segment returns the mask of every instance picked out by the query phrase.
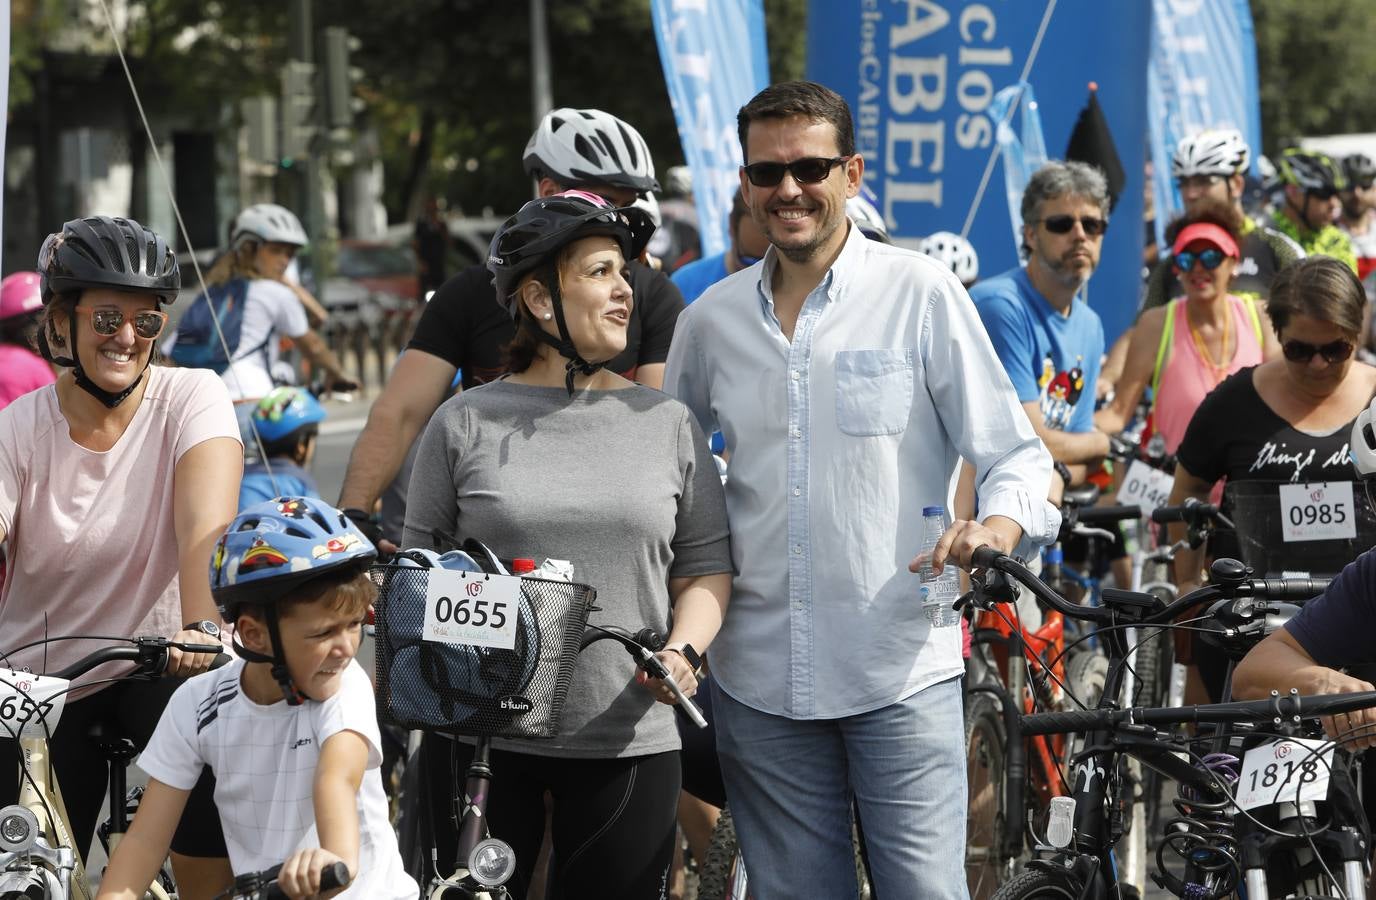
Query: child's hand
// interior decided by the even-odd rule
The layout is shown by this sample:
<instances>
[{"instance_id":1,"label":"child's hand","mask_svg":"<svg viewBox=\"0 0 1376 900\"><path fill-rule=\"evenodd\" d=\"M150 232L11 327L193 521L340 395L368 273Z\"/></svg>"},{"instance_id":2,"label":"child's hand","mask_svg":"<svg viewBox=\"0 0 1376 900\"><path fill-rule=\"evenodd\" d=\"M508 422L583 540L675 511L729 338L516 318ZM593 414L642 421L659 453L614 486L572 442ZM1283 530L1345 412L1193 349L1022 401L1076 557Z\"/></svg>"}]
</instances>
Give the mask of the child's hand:
<instances>
[{"instance_id":1,"label":"child's hand","mask_svg":"<svg viewBox=\"0 0 1376 900\"><path fill-rule=\"evenodd\" d=\"M313 900L331 897L340 892L343 888L332 889L322 894L319 888L322 870L331 864L344 861L338 856L322 848L312 848L297 852L282 865L277 878L278 886L293 900Z\"/></svg>"}]
</instances>

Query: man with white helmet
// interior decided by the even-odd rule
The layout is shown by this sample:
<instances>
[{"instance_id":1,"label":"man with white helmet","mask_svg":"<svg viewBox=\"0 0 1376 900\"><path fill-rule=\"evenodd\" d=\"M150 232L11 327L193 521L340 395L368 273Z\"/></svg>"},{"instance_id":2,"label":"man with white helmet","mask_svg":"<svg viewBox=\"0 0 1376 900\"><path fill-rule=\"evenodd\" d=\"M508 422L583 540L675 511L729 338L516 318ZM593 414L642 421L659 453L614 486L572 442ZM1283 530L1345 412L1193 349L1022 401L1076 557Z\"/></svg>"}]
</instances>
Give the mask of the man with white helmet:
<instances>
[{"instance_id":1,"label":"man with white helmet","mask_svg":"<svg viewBox=\"0 0 1376 900\"><path fill-rule=\"evenodd\" d=\"M399 359L354 448L338 503L373 538L379 533L369 518L376 500L400 470L414 440L449 393L457 371L462 370L462 386L466 389L491 381L507 371L504 349L514 335L513 321L497 300L489 270L480 263L449 279L431 299L404 354ZM536 180L539 198L576 188L600 195L618 209L659 188L647 143L631 125L601 110L560 108L545 115L523 152L524 170ZM608 363L607 369L659 389L675 323L683 307L682 296L665 275L637 261L629 262L629 281L634 295L625 351Z\"/></svg>"}]
</instances>

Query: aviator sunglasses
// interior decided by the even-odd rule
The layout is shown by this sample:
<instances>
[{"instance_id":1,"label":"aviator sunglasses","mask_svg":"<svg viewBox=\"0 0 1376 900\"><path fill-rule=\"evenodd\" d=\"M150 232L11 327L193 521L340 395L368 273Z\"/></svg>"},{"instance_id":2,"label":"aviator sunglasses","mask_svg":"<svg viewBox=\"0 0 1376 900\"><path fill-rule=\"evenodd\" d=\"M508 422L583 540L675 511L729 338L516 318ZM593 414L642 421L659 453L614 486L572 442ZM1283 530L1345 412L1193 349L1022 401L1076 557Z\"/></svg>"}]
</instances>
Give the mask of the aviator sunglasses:
<instances>
[{"instance_id":1,"label":"aviator sunglasses","mask_svg":"<svg viewBox=\"0 0 1376 900\"><path fill-rule=\"evenodd\" d=\"M1182 251L1173 255L1174 265L1182 272L1189 272L1197 261L1207 270L1216 270L1227 256L1222 250L1215 248L1208 248L1201 251Z\"/></svg>"},{"instance_id":2,"label":"aviator sunglasses","mask_svg":"<svg viewBox=\"0 0 1376 900\"><path fill-rule=\"evenodd\" d=\"M820 182L827 178L832 168L848 161L853 156L815 157L799 159L788 163L770 162L759 162L744 166L743 170L752 185L760 187L773 187L780 184L786 170L798 184L812 184Z\"/></svg>"},{"instance_id":3,"label":"aviator sunglasses","mask_svg":"<svg viewBox=\"0 0 1376 900\"><path fill-rule=\"evenodd\" d=\"M113 307L105 307L91 308L76 306L75 311L89 316L93 330L98 336L109 337L117 333L127 319L123 310ZM168 319L168 314L157 310L141 310L133 314L131 319L136 336L143 339L154 339L161 333Z\"/></svg>"},{"instance_id":4,"label":"aviator sunglasses","mask_svg":"<svg viewBox=\"0 0 1376 900\"><path fill-rule=\"evenodd\" d=\"M1042 221L1048 231L1054 234L1068 234L1073 228L1078 218L1068 215L1054 215L1046 218ZM1107 225L1106 219L1094 217L1079 217L1078 221L1087 236L1096 237L1105 233Z\"/></svg>"},{"instance_id":5,"label":"aviator sunglasses","mask_svg":"<svg viewBox=\"0 0 1376 900\"><path fill-rule=\"evenodd\" d=\"M1320 346L1292 339L1284 342L1282 346L1283 355L1288 361L1308 364L1316 353L1322 355L1325 361L1331 365L1340 363L1348 359L1354 351L1354 345L1346 340L1337 340Z\"/></svg>"}]
</instances>

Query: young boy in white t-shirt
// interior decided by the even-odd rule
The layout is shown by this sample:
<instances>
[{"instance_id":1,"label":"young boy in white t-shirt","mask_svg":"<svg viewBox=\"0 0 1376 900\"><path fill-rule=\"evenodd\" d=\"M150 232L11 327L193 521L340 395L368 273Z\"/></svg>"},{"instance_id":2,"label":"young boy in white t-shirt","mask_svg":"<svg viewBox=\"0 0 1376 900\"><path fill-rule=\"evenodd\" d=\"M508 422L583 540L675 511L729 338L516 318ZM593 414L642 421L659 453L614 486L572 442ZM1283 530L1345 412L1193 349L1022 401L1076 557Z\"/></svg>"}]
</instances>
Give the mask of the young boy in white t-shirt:
<instances>
[{"instance_id":1,"label":"young boy in white t-shirt","mask_svg":"<svg viewBox=\"0 0 1376 900\"><path fill-rule=\"evenodd\" d=\"M403 869L380 778L381 743L371 682L355 660L365 614L377 592L366 571L376 554L373 547L339 511L314 498L280 498L250 507L239 514L218 542L209 568L212 591L226 622L235 623L239 660L189 680L174 695L138 763L151 777L132 826L114 853L97 900L139 899L160 868L188 795L206 765L216 778L215 796L234 873L261 871L281 863L278 885L293 899L318 895L321 871L343 860L353 880L347 891L321 895L372 900L415 900L420 890Z\"/></svg>"}]
</instances>

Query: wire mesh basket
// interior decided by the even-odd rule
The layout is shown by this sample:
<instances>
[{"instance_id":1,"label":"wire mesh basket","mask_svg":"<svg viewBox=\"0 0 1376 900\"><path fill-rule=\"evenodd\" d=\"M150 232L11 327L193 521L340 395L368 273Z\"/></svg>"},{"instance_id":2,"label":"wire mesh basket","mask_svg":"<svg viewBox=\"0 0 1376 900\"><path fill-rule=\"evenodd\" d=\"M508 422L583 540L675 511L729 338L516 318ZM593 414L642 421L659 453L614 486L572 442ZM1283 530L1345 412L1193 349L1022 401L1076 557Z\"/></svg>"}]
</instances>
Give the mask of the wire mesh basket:
<instances>
[{"instance_id":1,"label":"wire mesh basket","mask_svg":"<svg viewBox=\"0 0 1376 900\"><path fill-rule=\"evenodd\" d=\"M431 640L423 637L431 574L482 582L485 574L382 564L370 570L380 593L375 604L378 712L380 720L405 728L464 735L521 738L548 738L556 735L596 590L582 584L522 577L512 649Z\"/></svg>"},{"instance_id":2,"label":"wire mesh basket","mask_svg":"<svg viewBox=\"0 0 1376 900\"><path fill-rule=\"evenodd\" d=\"M1360 483L1353 483L1355 537L1343 539L1284 541L1284 524L1278 483L1259 481L1235 481L1227 484L1224 493L1224 509L1236 525L1236 544L1240 559L1260 576L1277 576L1284 572L1300 572L1315 576L1335 575L1360 554L1376 545L1376 515Z\"/></svg>"}]
</instances>

